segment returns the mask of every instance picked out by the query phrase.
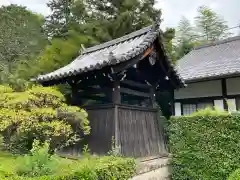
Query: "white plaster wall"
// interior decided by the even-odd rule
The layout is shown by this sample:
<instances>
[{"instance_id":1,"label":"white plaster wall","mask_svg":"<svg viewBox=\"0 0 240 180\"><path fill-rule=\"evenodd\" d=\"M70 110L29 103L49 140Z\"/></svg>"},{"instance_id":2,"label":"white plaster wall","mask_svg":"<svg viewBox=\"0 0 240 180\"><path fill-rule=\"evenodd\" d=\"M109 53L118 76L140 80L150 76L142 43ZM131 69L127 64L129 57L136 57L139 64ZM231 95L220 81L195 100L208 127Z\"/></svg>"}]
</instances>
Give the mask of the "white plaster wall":
<instances>
[{"instance_id":1,"label":"white plaster wall","mask_svg":"<svg viewBox=\"0 0 240 180\"><path fill-rule=\"evenodd\" d=\"M226 80L227 88L227 94L229 95L233 95L240 94L240 77L236 78L231 78Z\"/></svg>"},{"instance_id":2,"label":"white plaster wall","mask_svg":"<svg viewBox=\"0 0 240 180\"><path fill-rule=\"evenodd\" d=\"M175 103L174 108L175 106L175 116L181 116L181 103Z\"/></svg>"},{"instance_id":3,"label":"white plaster wall","mask_svg":"<svg viewBox=\"0 0 240 180\"><path fill-rule=\"evenodd\" d=\"M234 99L229 99L227 100L228 104L228 110L229 112L233 112L237 110L236 105L236 100Z\"/></svg>"},{"instance_id":4,"label":"white plaster wall","mask_svg":"<svg viewBox=\"0 0 240 180\"><path fill-rule=\"evenodd\" d=\"M216 109L217 107L217 110L224 111L224 104L223 100L214 100L214 105Z\"/></svg>"},{"instance_id":5,"label":"white plaster wall","mask_svg":"<svg viewBox=\"0 0 240 180\"><path fill-rule=\"evenodd\" d=\"M182 99L191 98L208 97L217 96L221 96L222 94L221 80L213 80L215 81L210 81L187 84L189 85L185 88L182 88L178 90L175 90L175 99Z\"/></svg>"}]
</instances>

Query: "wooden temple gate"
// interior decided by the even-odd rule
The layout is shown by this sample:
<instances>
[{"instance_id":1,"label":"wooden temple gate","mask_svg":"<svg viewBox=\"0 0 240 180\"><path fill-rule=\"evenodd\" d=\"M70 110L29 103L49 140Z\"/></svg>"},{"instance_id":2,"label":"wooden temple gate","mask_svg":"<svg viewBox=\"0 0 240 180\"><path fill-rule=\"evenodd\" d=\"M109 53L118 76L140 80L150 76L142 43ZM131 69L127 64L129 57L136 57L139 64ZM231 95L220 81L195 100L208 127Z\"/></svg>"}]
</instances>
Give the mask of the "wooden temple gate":
<instances>
[{"instance_id":1,"label":"wooden temple gate","mask_svg":"<svg viewBox=\"0 0 240 180\"><path fill-rule=\"evenodd\" d=\"M153 25L112 41L86 49L78 58L68 65L60 69L46 75L42 75L36 78L38 82L46 86L62 83L67 83L72 87L71 104L85 108L88 112L91 129L90 135L84 139L93 153L102 154L108 153L112 148L113 143L116 149L119 149L119 153L125 156L136 157L149 157L167 155L166 141L164 141L163 118L159 114L159 108L157 108L155 97L157 91L166 91L173 92L174 89L183 86L184 82L180 79L167 57L163 46L158 24ZM78 145L75 150L81 149L83 145Z\"/></svg>"},{"instance_id":2,"label":"wooden temple gate","mask_svg":"<svg viewBox=\"0 0 240 180\"><path fill-rule=\"evenodd\" d=\"M110 105L103 105L96 108L90 108L88 109L90 124L92 129L88 140L90 149L94 152L100 154L105 154L111 150L112 146L112 139L116 147L120 154L131 157L148 157L152 156L165 155L167 154L166 145L164 140L164 136L162 122L159 120L164 120L158 114L158 110L151 108L146 108L134 106L124 105L108 104Z\"/></svg>"}]
</instances>

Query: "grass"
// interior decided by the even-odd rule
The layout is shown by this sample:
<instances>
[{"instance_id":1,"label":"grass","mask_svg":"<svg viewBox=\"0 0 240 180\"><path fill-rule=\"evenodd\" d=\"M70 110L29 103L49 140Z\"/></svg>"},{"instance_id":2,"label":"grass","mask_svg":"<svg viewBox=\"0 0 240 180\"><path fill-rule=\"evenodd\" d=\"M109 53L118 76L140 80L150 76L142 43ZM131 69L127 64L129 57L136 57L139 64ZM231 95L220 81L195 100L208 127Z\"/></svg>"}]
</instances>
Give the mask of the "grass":
<instances>
[{"instance_id":1,"label":"grass","mask_svg":"<svg viewBox=\"0 0 240 180\"><path fill-rule=\"evenodd\" d=\"M16 165L16 160L17 156L12 155L6 152L1 152L0 150L0 172L4 173L2 172L4 172L8 174L14 174Z\"/></svg>"},{"instance_id":2,"label":"grass","mask_svg":"<svg viewBox=\"0 0 240 180\"><path fill-rule=\"evenodd\" d=\"M13 155L7 152L0 151L0 174L5 174L3 175L10 174L15 174L15 170L17 166L17 163L16 163L18 156ZM59 169L57 173L55 174L62 175L60 174L65 174L72 170L76 169L76 167L78 167L80 163L76 160L72 160L65 158L60 158L59 156Z\"/></svg>"},{"instance_id":3,"label":"grass","mask_svg":"<svg viewBox=\"0 0 240 180\"><path fill-rule=\"evenodd\" d=\"M113 160L112 157L107 157L101 158L97 156L88 156L90 157L86 157L80 160L73 160L71 159L58 157L59 163L58 171L54 174L58 175L62 175L67 174L71 171L73 171L77 169L81 169L82 167L87 165L89 167L95 167L97 163L98 164L100 163L103 165L107 164ZM17 158L20 156L13 155L7 152L0 151L0 176L3 175L8 175L15 174L17 165Z\"/></svg>"}]
</instances>

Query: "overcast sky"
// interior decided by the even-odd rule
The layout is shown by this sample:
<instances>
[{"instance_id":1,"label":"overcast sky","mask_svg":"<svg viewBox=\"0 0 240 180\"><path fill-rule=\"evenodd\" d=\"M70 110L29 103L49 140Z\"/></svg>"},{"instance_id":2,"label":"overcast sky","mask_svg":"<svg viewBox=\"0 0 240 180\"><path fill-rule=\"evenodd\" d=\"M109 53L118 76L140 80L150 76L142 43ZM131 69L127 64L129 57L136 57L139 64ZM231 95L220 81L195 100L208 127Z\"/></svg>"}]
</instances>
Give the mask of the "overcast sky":
<instances>
[{"instance_id":1,"label":"overcast sky","mask_svg":"<svg viewBox=\"0 0 240 180\"><path fill-rule=\"evenodd\" d=\"M228 23L229 27L231 27L236 26L240 24L240 13L239 9L240 5L240 0L184 0L159 0L157 5L156 6L162 9L163 16L162 17L164 20L162 26L162 28L169 27L176 27L181 17L184 16L192 21L195 16L196 16L197 8L202 5L205 5L210 7L215 11L221 15ZM0 5L7 5L12 3L16 4L20 4L25 6L32 10L32 11L40 13L44 15L45 15L49 14L50 10L46 7L46 2L48 2L48 0L0 0Z\"/></svg>"}]
</instances>

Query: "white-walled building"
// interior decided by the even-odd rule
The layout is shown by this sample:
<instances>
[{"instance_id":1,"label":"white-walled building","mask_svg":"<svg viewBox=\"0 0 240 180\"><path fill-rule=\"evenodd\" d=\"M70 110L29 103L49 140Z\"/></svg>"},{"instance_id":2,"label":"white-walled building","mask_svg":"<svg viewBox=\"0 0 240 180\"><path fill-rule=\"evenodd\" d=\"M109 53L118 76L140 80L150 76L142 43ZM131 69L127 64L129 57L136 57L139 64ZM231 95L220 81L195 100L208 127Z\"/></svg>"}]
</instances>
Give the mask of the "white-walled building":
<instances>
[{"instance_id":1,"label":"white-walled building","mask_svg":"<svg viewBox=\"0 0 240 180\"><path fill-rule=\"evenodd\" d=\"M190 114L196 111L196 110L205 108L209 106L211 107L215 106L219 109L233 111L240 110L240 36L231 38L206 45L201 46L193 50L188 54L178 61L177 67L180 74L185 81L187 87L175 91L174 96L175 101L174 105L175 111L175 115L178 116Z\"/></svg>"}]
</instances>

